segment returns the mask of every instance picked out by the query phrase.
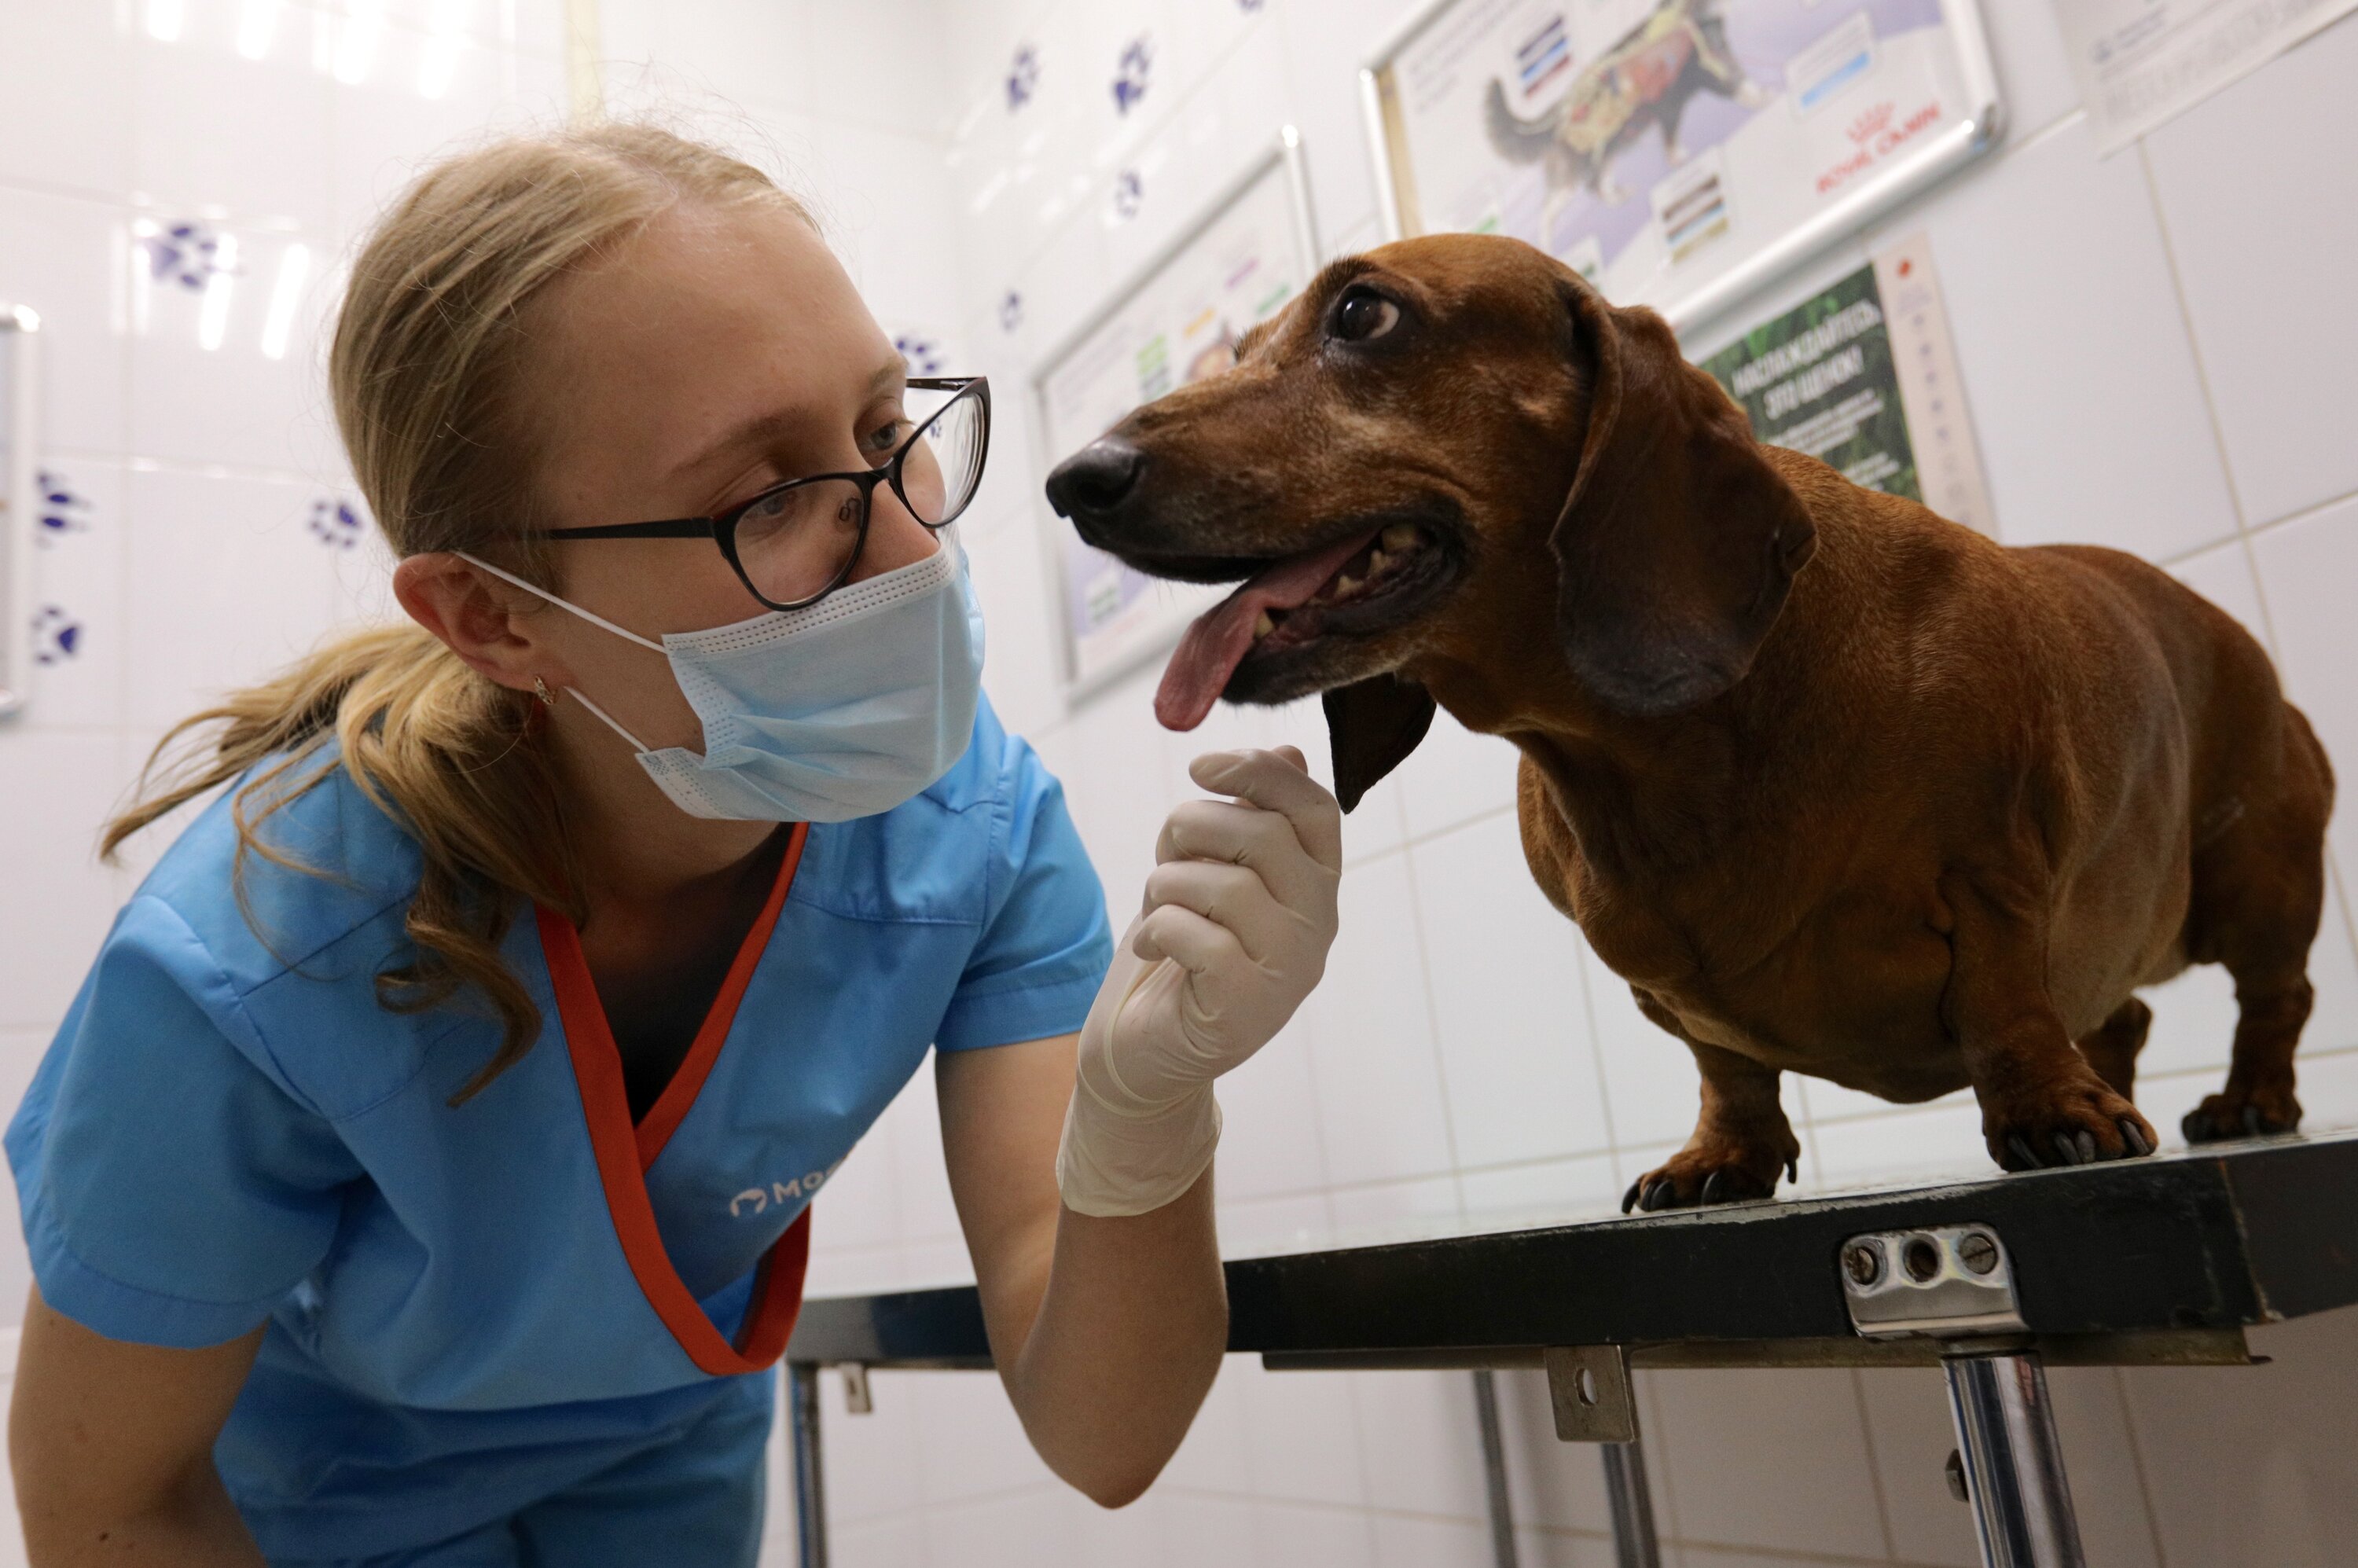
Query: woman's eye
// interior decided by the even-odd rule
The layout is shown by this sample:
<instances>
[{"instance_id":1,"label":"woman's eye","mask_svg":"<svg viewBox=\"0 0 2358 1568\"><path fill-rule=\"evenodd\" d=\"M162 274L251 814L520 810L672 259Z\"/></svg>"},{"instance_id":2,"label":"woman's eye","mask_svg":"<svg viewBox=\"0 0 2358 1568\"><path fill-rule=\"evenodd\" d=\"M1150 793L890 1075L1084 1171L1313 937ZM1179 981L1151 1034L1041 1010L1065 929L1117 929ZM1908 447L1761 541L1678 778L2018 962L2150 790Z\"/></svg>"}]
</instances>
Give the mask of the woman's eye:
<instances>
[{"instance_id":1,"label":"woman's eye","mask_svg":"<svg viewBox=\"0 0 2358 1568\"><path fill-rule=\"evenodd\" d=\"M1396 304L1371 289L1361 287L1347 291L1336 310L1334 336L1345 341L1364 341L1379 338L1392 330L1399 322L1401 312Z\"/></svg>"},{"instance_id":2,"label":"woman's eye","mask_svg":"<svg viewBox=\"0 0 2358 1568\"><path fill-rule=\"evenodd\" d=\"M867 438L870 450L882 454L888 454L894 449L904 437L909 427L907 420L897 417L876 427Z\"/></svg>"}]
</instances>

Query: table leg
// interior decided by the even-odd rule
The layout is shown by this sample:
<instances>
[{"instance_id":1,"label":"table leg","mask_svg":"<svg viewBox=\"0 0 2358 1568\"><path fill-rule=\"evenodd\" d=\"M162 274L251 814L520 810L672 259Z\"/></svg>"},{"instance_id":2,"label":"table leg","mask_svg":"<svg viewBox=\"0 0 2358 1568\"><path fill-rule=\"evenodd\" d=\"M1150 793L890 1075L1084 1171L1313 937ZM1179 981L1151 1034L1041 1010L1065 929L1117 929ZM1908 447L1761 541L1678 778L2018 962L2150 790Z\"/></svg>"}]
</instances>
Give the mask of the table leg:
<instances>
[{"instance_id":1,"label":"table leg","mask_svg":"<svg viewBox=\"0 0 2358 1568\"><path fill-rule=\"evenodd\" d=\"M1487 1501L1495 1568L1520 1568L1505 1463L1504 1447L1494 1372L1487 1368L1472 1373L1485 1470Z\"/></svg>"},{"instance_id":2,"label":"table leg","mask_svg":"<svg viewBox=\"0 0 2358 1568\"><path fill-rule=\"evenodd\" d=\"M815 1363L789 1362L786 1370L786 1400L792 1428L795 1491L799 1568L826 1568L828 1563L822 1465L819 1396L820 1368Z\"/></svg>"},{"instance_id":3,"label":"table leg","mask_svg":"<svg viewBox=\"0 0 2358 1568\"><path fill-rule=\"evenodd\" d=\"M2035 1353L1951 1356L1942 1365L1984 1568L2084 1568L2081 1542L2041 1362Z\"/></svg>"},{"instance_id":4,"label":"table leg","mask_svg":"<svg viewBox=\"0 0 2358 1568\"><path fill-rule=\"evenodd\" d=\"M1614 1536L1617 1568L1660 1568L1660 1558L1650 1489L1640 1444L1635 1441L1599 1444Z\"/></svg>"}]
</instances>

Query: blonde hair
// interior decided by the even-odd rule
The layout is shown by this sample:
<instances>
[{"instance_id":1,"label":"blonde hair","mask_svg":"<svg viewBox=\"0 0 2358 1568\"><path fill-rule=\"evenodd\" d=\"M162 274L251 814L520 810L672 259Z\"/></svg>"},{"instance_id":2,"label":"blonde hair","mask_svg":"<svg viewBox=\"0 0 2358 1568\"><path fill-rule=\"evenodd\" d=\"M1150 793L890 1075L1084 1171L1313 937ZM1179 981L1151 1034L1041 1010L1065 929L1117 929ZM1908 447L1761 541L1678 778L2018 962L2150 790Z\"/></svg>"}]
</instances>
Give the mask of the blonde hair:
<instances>
[{"instance_id":1,"label":"blonde hair","mask_svg":"<svg viewBox=\"0 0 2358 1568\"><path fill-rule=\"evenodd\" d=\"M380 222L357 256L334 335L329 371L336 419L357 483L396 556L464 549L528 576L550 565L529 535L537 520L528 425L514 406L514 383L530 338L524 318L536 295L679 202L775 205L809 222L807 211L762 171L719 150L650 124L608 123L502 140L449 158L422 176ZM250 773L234 801L237 894L252 923L243 880L247 852L307 871L260 837L268 817L341 768L417 840L424 864L405 919L414 955L374 977L380 1004L395 1012L423 1011L471 987L503 1023L501 1046L457 1098L470 1097L525 1054L540 1031L540 1011L499 947L523 900L584 920L587 905L549 756L535 738L535 699L480 676L429 632L403 622L333 639L292 668L183 721L151 753L132 804L104 828L103 852L196 796ZM341 747L335 762L299 772L331 736Z\"/></svg>"}]
</instances>

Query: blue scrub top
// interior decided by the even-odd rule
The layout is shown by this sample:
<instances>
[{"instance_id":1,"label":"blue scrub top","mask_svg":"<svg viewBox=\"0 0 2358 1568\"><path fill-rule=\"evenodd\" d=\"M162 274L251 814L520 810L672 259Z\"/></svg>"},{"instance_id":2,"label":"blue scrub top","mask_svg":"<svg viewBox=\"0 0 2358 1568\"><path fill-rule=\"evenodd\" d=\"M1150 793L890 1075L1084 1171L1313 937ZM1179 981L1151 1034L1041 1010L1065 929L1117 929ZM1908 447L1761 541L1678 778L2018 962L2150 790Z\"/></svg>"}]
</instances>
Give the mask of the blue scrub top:
<instances>
[{"instance_id":1,"label":"blue scrub top","mask_svg":"<svg viewBox=\"0 0 2358 1568\"><path fill-rule=\"evenodd\" d=\"M331 776L268 821L267 840L324 877L244 857L243 912L233 881L233 794L190 826L123 911L5 1136L37 1280L49 1306L116 1340L200 1347L270 1325L258 1361L215 1452L225 1483L269 1556L353 1555L426 1544L510 1513L731 1399L766 1398L767 1378L710 1369L748 1315L759 1264L935 1045L952 1052L1056 1035L1079 1028L1111 955L1102 895L1053 778L984 703L965 756L937 784L891 813L807 830L765 943L759 926L740 958L742 999L708 1021L702 1085L649 1112L676 1126L634 1155L611 1041L564 921L520 910L503 949L543 1011L542 1035L527 1055L463 1106L449 1099L496 1050L500 1026L478 1000L404 1016L379 1006L373 979L407 951L402 924L419 867L416 843L321 752ZM636 1154L649 1155L636 1204L660 1238L630 1235ZM709 1320L702 1346L685 1342L678 1318L691 1299Z\"/></svg>"}]
</instances>

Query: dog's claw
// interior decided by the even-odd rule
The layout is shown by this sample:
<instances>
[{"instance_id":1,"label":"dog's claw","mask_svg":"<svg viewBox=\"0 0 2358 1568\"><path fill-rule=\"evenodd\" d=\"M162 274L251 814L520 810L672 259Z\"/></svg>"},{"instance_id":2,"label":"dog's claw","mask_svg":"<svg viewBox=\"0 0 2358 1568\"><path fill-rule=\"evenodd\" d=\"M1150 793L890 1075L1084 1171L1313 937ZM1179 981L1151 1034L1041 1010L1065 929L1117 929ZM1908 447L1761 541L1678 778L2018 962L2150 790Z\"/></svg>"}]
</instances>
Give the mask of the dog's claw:
<instances>
[{"instance_id":1,"label":"dog's claw","mask_svg":"<svg viewBox=\"0 0 2358 1568\"><path fill-rule=\"evenodd\" d=\"M1630 1213L1636 1208L1640 1197L1640 1189L1645 1180L1641 1177L1632 1183L1625 1194L1621 1205L1621 1212L1626 1215Z\"/></svg>"},{"instance_id":2,"label":"dog's claw","mask_svg":"<svg viewBox=\"0 0 2358 1568\"><path fill-rule=\"evenodd\" d=\"M2147 1156L2153 1152L2153 1148L2134 1120L2125 1118L2116 1122L2131 1155L2138 1157Z\"/></svg>"},{"instance_id":3,"label":"dog's claw","mask_svg":"<svg viewBox=\"0 0 2358 1568\"><path fill-rule=\"evenodd\" d=\"M2006 1145L2017 1162L2015 1168L2018 1170L2035 1170L2040 1168L2042 1162L2034 1154L2026 1140L2019 1134L2008 1134Z\"/></svg>"},{"instance_id":4,"label":"dog's claw","mask_svg":"<svg viewBox=\"0 0 2358 1568\"><path fill-rule=\"evenodd\" d=\"M1699 1205L1709 1206L1727 1200L1725 1175L1725 1170L1714 1170L1705 1180L1700 1193Z\"/></svg>"},{"instance_id":5,"label":"dog's claw","mask_svg":"<svg viewBox=\"0 0 2358 1568\"><path fill-rule=\"evenodd\" d=\"M2077 1134L2076 1139L2082 1163L2094 1163L2099 1156L2093 1132L2083 1130Z\"/></svg>"},{"instance_id":6,"label":"dog's claw","mask_svg":"<svg viewBox=\"0 0 2358 1568\"><path fill-rule=\"evenodd\" d=\"M2257 1105L2246 1104L2243 1111L2242 1120L2245 1134L2255 1139L2264 1135L2264 1125L2261 1112Z\"/></svg>"},{"instance_id":7,"label":"dog's claw","mask_svg":"<svg viewBox=\"0 0 2358 1568\"><path fill-rule=\"evenodd\" d=\"M1640 1201L1640 1208L1647 1212L1658 1212L1669 1209L1677 1204L1677 1193L1675 1184L1668 1177L1657 1179L1648 1186Z\"/></svg>"},{"instance_id":8,"label":"dog's claw","mask_svg":"<svg viewBox=\"0 0 2358 1568\"><path fill-rule=\"evenodd\" d=\"M2060 1162L2066 1166L2075 1165L2080 1162L2078 1149L2071 1134L2061 1130L2050 1135L2050 1141L2057 1152Z\"/></svg>"},{"instance_id":9,"label":"dog's claw","mask_svg":"<svg viewBox=\"0 0 2358 1568\"><path fill-rule=\"evenodd\" d=\"M1785 1175L1788 1182L1798 1184L1798 1168L1797 1158L1789 1157L1785 1163Z\"/></svg>"}]
</instances>

